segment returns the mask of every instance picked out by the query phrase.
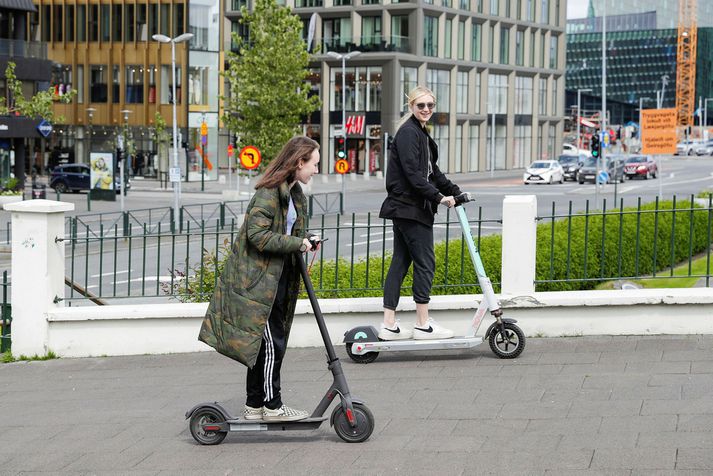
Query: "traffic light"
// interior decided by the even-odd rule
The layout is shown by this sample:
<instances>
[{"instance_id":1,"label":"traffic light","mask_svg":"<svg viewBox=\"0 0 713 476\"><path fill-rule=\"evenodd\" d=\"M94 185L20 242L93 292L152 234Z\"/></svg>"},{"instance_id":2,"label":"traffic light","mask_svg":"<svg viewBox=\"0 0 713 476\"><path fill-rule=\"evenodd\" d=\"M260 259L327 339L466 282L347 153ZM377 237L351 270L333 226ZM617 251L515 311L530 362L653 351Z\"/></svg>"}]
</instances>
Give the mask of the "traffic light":
<instances>
[{"instance_id":1,"label":"traffic light","mask_svg":"<svg viewBox=\"0 0 713 476\"><path fill-rule=\"evenodd\" d=\"M598 133L596 133L592 135L591 142L591 151L592 157L597 158L601 157L601 144L599 138Z\"/></svg>"},{"instance_id":2,"label":"traffic light","mask_svg":"<svg viewBox=\"0 0 713 476\"><path fill-rule=\"evenodd\" d=\"M344 137L337 137L335 141L335 154L337 158L337 160L341 159L345 159L346 155L346 142Z\"/></svg>"}]
</instances>

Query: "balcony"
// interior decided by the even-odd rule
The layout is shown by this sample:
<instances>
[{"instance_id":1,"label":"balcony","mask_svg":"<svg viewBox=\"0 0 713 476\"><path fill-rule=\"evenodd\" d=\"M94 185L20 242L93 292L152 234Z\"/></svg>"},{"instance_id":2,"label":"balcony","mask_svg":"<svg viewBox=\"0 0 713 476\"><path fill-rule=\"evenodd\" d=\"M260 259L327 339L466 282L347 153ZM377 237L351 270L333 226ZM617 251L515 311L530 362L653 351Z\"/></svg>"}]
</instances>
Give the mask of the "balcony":
<instances>
[{"instance_id":1,"label":"balcony","mask_svg":"<svg viewBox=\"0 0 713 476\"><path fill-rule=\"evenodd\" d=\"M410 53L410 46L407 37L404 37L392 35L390 44L382 35L371 35L369 36L361 36L359 44L348 42L346 38L339 37L325 38L323 40L322 52L332 51L341 53L353 51L370 52L392 52L396 51L401 52Z\"/></svg>"},{"instance_id":2,"label":"balcony","mask_svg":"<svg viewBox=\"0 0 713 476\"><path fill-rule=\"evenodd\" d=\"M31 42L20 40L4 39L0 39L0 56L16 57L21 58L29 58L47 60L47 44L43 42Z\"/></svg>"}]
</instances>

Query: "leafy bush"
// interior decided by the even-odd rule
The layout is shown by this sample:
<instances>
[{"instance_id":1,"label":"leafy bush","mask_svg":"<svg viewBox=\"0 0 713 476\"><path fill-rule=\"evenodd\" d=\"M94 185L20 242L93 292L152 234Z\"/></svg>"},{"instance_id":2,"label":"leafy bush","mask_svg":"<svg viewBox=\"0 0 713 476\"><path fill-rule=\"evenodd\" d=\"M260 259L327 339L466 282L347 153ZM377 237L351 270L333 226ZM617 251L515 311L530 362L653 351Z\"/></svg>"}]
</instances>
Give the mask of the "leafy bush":
<instances>
[{"instance_id":1,"label":"leafy bush","mask_svg":"<svg viewBox=\"0 0 713 476\"><path fill-rule=\"evenodd\" d=\"M670 267L709 246L709 210L698 207L693 209L690 201L677 202L673 212L673 202L667 201L642 206L608 211L604 216L600 213L578 214L558 221L541 223L537 227L536 290L542 291L593 289L598 282L612 278L646 276ZM316 261L309 271L318 296L326 298L373 297L383 295L383 283L390 264L391 254L358 260L351 264L347 259ZM461 238L435 244L436 266L432 295L479 293L477 278L465 243ZM181 300L195 302L209 300L219 274L229 251L229 243L225 242L218 255L206 252L201 263L189 268L187 281L183 281L184 273L176 274L173 291ZM480 239L478 245L483 265L497 293L501 277L502 236L490 235ZM402 295L411 295L412 271L408 272L403 284Z\"/></svg>"}]
</instances>

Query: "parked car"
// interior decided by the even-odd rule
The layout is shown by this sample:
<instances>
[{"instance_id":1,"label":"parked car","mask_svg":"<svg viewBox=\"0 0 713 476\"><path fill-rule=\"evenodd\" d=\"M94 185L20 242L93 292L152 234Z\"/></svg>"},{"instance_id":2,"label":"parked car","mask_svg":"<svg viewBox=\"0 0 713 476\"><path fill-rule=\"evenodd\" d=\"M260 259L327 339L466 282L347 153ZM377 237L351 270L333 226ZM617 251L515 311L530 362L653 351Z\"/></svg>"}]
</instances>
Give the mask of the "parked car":
<instances>
[{"instance_id":1,"label":"parked car","mask_svg":"<svg viewBox=\"0 0 713 476\"><path fill-rule=\"evenodd\" d=\"M588 157L580 169L578 175L578 183L583 184L586 182L596 183L596 177L598 172L605 169L609 175L607 183L613 183L618 182L623 183L624 179L624 156L605 156L606 166L600 164L598 169L597 163L597 159L592 157Z\"/></svg>"},{"instance_id":2,"label":"parked car","mask_svg":"<svg viewBox=\"0 0 713 476\"><path fill-rule=\"evenodd\" d=\"M539 160L532 163L525 171L523 175L523 180L525 185L532 183L547 183L551 184L555 182L564 183L564 170L558 161L554 160Z\"/></svg>"},{"instance_id":3,"label":"parked car","mask_svg":"<svg viewBox=\"0 0 713 476\"><path fill-rule=\"evenodd\" d=\"M694 147L694 151L696 155L700 156L705 155L713 155L713 139L700 143Z\"/></svg>"},{"instance_id":4,"label":"parked car","mask_svg":"<svg viewBox=\"0 0 713 476\"><path fill-rule=\"evenodd\" d=\"M624 162L624 174L628 179L632 179L636 177L640 177L644 179L652 178L656 178L658 170L656 161L650 156L644 156L638 155L636 156L631 156Z\"/></svg>"},{"instance_id":5,"label":"parked car","mask_svg":"<svg viewBox=\"0 0 713 476\"><path fill-rule=\"evenodd\" d=\"M50 187L61 193L65 193L69 191L76 193L85 190L89 191L91 187L90 180L91 175L89 164L65 164L57 166L52 170L50 180ZM120 193L121 180L118 172L113 179L116 186L116 193ZM127 179L126 186L127 191L131 186L131 182Z\"/></svg>"},{"instance_id":6,"label":"parked car","mask_svg":"<svg viewBox=\"0 0 713 476\"><path fill-rule=\"evenodd\" d=\"M576 181L578 172L581 166L585 162L586 156L582 155L578 156L570 155L562 155L557 159L563 169L564 175L564 180L569 180Z\"/></svg>"},{"instance_id":7,"label":"parked car","mask_svg":"<svg viewBox=\"0 0 713 476\"><path fill-rule=\"evenodd\" d=\"M685 140L677 144L677 150L675 155L684 155L691 156L695 154L695 148L701 144L701 141Z\"/></svg>"}]
</instances>

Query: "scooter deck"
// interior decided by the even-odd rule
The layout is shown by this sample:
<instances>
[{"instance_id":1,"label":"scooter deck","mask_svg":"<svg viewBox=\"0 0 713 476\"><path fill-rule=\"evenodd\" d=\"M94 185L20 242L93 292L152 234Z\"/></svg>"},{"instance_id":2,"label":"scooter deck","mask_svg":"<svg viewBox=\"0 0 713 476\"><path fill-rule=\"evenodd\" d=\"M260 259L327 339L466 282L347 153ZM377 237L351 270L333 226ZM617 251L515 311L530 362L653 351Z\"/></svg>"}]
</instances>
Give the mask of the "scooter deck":
<instances>
[{"instance_id":1,"label":"scooter deck","mask_svg":"<svg viewBox=\"0 0 713 476\"><path fill-rule=\"evenodd\" d=\"M483 338L479 336L457 336L447 339L419 340L414 339L391 341L360 341L352 343L352 353L356 355L363 355L372 352L405 351L467 349L475 347L483 342Z\"/></svg>"},{"instance_id":2,"label":"scooter deck","mask_svg":"<svg viewBox=\"0 0 713 476\"><path fill-rule=\"evenodd\" d=\"M255 420L233 419L213 425L221 426L221 431L239 432L240 431L274 431L297 430L309 430L318 428L327 419L326 415L322 417L309 417L305 419L296 421L286 422Z\"/></svg>"}]
</instances>

